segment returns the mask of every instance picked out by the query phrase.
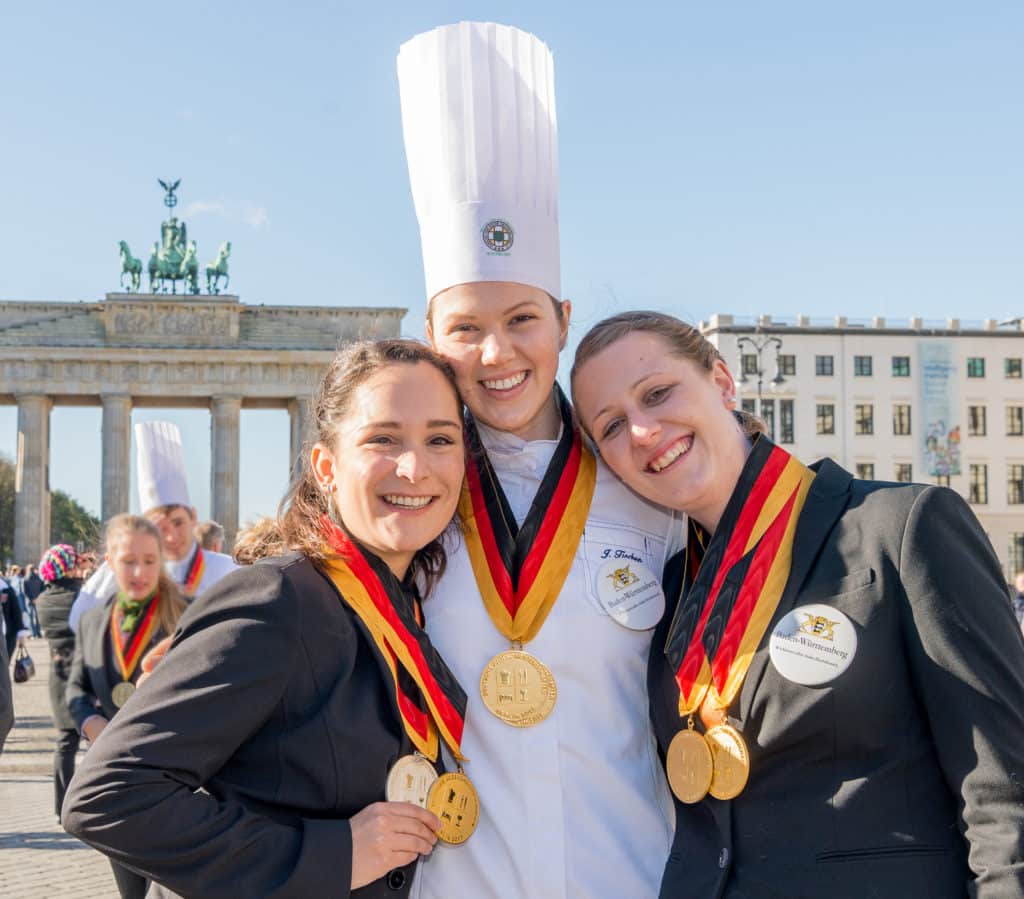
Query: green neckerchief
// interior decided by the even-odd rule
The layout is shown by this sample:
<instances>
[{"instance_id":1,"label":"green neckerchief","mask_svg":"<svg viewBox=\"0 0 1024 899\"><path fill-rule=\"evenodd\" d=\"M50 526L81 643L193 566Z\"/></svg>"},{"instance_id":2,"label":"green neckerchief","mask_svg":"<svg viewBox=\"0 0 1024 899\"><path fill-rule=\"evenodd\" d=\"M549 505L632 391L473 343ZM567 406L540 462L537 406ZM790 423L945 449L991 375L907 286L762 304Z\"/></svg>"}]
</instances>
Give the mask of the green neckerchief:
<instances>
[{"instance_id":1,"label":"green neckerchief","mask_svg":"<svg viewBox=\"0 0 1024 899\"><path fill-rule=\"evenodd\" d=\"M121 633L126 635L134 632L139 621L143 616L150 602L156 594L157 590L155 588L149 595L142 599L134 600L121 591L117 592L116 606L122 615L119 627Z\"/></svg>"}]
</instances>

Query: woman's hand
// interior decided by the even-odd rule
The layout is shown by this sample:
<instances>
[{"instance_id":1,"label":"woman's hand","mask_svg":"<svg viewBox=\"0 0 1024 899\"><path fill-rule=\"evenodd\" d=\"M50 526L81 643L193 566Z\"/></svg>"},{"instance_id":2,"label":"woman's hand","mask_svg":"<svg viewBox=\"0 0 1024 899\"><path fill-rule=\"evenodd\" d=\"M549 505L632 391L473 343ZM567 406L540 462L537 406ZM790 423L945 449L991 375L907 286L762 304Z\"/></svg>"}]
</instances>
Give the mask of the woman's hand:
<instances>
[{"instance_id":1,"label":"woman's hand","mask_svg":"<svg viewBox=\"0 0 1024 899\"><path fill-rule=\"evenodd\" d=\"M419 856L429 854L437 840L436 832L441 826L440 820L432 813L409 802L378 802L366 807L350 819L352 839L352 866L351 889L355 890L377 880L391 870L409 864Z\"/></svg>"},{"instance_id":2,"label":"woman's hand","mask_svg":"<svg viewBox=\"0 0 1024 899\"><path fill-rule=\"evenodd\" d=\"M100 715L91 715L84 723L82 728L83 734L92 744L96 741L109 722L105 718Z\"/></svg>"},{"instance_id":3,"label":"woman's hand","mask_svg":"<svg viewBox=\"0 0 1024 899\"><path fill-rule=\"evenodd\" d=\"M141 661L142 673L139 678L136 685L138 688L144 682L163 658L171 644L173 638L168 636L155 645L146 654Z\"/></svg>"}]
</instances>

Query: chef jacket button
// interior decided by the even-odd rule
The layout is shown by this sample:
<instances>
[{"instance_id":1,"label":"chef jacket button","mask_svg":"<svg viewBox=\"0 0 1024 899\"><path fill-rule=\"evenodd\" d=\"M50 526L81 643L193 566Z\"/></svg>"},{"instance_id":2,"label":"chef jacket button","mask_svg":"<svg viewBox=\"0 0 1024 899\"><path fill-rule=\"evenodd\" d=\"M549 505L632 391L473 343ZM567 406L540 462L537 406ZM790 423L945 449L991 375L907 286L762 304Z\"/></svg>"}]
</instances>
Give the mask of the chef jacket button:
<instances>
[{"instance_id":1,"label":"chef jacket button","mask_svg":"<svg viewBox=\"0 0 1024 899\"><path fill-rule=\"evenodd\" d=\"M728 848L723 847L721 850L718 861L719 869L725 869L729 862L729 852Z\"/></svg>"},{"instance_id":2,"label":"chef jacket button","mask_svg":"<svg viewBox=\"0 0 1024 899\"><path fill-rule=\"evenodd\" d=\"M396 891L402 889L406 882L406 874L404 870L399 869L395 869L387 873L386 879L387 885L391 890Z\"/></svg>"}]
</instances>

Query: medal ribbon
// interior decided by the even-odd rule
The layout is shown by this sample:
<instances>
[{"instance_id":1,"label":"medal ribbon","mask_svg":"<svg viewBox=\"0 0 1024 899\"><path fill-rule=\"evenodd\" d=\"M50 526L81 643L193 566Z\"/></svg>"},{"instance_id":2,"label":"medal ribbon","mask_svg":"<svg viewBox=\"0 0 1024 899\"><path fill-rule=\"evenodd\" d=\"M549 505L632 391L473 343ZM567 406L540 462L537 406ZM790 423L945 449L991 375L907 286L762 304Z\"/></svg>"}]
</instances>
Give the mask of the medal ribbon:
<instances>
[{"instance_id":1,"label":"medal ribbon","mask_svg":"<svg viewBox=\"0 0 1024 899\"><path fill-rule=\"evenodd\" d=\"M151 599L141 620L133 630L122 631L124 612L116 603L110 619L110 634L116 663L124 681L129 682L144 651L148 646L156 626L156 613L159 601L158 593Z\"/></svg>"},{"instance_id":2,"label":"medal ribbon","mask_svg":"<svg viewBox=\"0 0 1024 899\"><path fill-rule=\"evenodd\" d=\"M390 572L378 573L357 546L333 523L325 522L330 547L338 554L324 562L325 571L345 602L357 615L367 628L392 673L396 698L405 730L415 747L432 762L438 757L438 732L458 761L464 760L460 748L465 719L466 695L418 623L415 609L407 609L400 585ZM412 680L426 706L403 685L405 674ZM396 603L391 596L402 597Z\"/></svg>"},{"instance_id":3,"label":"medal ribbon","mask_svg":"<svg viewBox=\"0 0 1024 899\"><path fill-rule=\"evenodd\" d=\"M478 587L490 617L501 634L513 642L524 643L536 636L555 602L568 575L585 526L596 481L596 461L575 424L568 401L556 386L563 431L523 526L519 529L471 418L467 421L471 447L459 510L466 545Z\"/></svg>"},{"instance_id":4,"label":"medal ribbon","mask_svg":"<svg viewBox=\"0 0 1024 899\"><path fill-rule=\"evenodd\" d=\"M815 473L762 435L756 440L717 529L703 553L699 550L701 531L692 519L682 596L666 642L665 652L680 688L679 709L683 718L693 713L705 699L716 708L726 709L737 695L756 650L781 599L790 573L795 529Z\"/></svg>"},{"instance_id":5,"label":"medal ribbon","mask_svg":"<svg viewBox=\"0 0 1024 899\"><path fill-rule=\"evenodd\" d=\"M197 586L201 583L205 570L205 557L203 551L202 546L197 543L197 548L191 565L183 586L183 591L186 596L195 597Z\"/></svg>"}]
</instances>

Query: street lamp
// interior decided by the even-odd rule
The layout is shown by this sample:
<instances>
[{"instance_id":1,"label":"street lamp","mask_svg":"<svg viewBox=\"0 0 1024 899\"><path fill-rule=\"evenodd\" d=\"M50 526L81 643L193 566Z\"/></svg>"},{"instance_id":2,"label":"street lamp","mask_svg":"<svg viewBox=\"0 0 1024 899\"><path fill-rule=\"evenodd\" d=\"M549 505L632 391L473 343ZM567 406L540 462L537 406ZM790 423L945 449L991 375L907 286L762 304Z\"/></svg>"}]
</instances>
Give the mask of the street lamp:
<instances>
[{"instance_id":1,"label":"street lamp","mask_svg":"<svg viewBox=\"0 0 1024 899\"><path fill-rule=\"evenodd\" d=\"M737 339L737 347L740 353L739 367L740 371L739 383L748 383L747 372L744 365L744 347L749 347L756 357L757 395L757 414L762 417L763 413L762 395L763 379L766 371L762 359L764 351L770 347L774 347L775 359L775 376L770 380L774 388L786 382L781 372L780 361L780 352L783 344L781 338L773 336L760 338L747 336L742 336Z\"/></svg>"}]
</instances>

